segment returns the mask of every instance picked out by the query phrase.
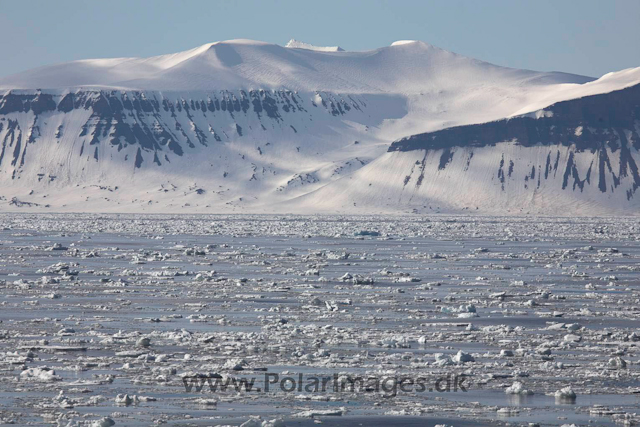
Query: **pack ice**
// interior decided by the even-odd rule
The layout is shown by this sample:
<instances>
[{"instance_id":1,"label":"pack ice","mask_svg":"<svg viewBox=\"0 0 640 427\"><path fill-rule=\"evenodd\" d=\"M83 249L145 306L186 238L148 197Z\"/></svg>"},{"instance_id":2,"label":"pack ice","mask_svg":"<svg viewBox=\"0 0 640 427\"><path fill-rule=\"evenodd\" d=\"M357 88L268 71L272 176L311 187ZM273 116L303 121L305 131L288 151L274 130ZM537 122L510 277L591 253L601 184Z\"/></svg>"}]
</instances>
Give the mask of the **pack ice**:
<instances>
[{"instance_id":1,"label":"pack ice","mask_svg":"<svg viewBox=\"0 0 640 427\"><path fill-rule=\"evenodd\" d=\"M640 246L637 221L632 218L556 218L445 216L335 216L56 214L4 214L0 214L0 424L77 426L218 425L236 426L387 425L505 426L634 425L638 424L638 319ZM379 387L333 389L331 383L359 376L386 381ZM329 379L330 387L316 390L302 387L312 377ZM253 390L233 386L254 379ZM425 384L424 390L406 389L410 382Z\"/></svg>"}]
</instances>

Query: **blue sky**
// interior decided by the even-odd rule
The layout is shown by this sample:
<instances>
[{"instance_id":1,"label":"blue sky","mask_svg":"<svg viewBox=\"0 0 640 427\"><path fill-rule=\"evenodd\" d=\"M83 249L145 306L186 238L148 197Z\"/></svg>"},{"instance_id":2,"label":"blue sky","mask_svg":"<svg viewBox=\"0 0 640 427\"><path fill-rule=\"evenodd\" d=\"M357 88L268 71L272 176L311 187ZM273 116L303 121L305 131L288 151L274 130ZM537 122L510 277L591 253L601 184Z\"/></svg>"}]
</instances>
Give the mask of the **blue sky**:
<instances>
[{"instance_id":1,"label":"blue sky","mask_svg":"<svg viewBox=\"0 0 640 427\"><path fill-rule=\"evenodd\" d=\"M461 1L397 0L393 1L357 0L263 0L259 1L193 0L174 1L164 0L0 0L0 37L1 43L0 77L43 65L79 59L130 56L149 56L186 50L208 42L238 38L256 39L284 45L291 37L316 45L339 45L347 50L369 50L402 39L418 39L445 49L501 65L547 71L564 71L598 77L606 72L640 66L640 0L493 0Z\"/></svg>"}]
</instances>

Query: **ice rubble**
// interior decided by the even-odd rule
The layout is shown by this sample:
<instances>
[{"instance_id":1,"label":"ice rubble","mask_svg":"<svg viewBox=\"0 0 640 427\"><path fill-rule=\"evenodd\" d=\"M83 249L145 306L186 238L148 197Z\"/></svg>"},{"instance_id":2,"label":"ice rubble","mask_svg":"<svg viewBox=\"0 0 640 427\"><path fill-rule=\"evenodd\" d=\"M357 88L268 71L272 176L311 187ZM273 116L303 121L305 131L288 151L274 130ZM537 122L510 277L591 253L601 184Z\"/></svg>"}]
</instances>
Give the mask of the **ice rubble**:
<instances>
[{"instance_id":1,"label":"ice rubble","mask_svg":"<svg viewBox=\"0 0 640 427\"><path fill-rule=\"evenodd\" d=\"M505 393L507 394L518 395L530 395L534 394L533 392L529 390L524 387L523 383L519 382L520 381L515 381L512 385L505 389Z\"/></svg>"},{"instance_id":2,"label":"ice rubble","mask_svg":"<svg viewBox=\"0 0 640 427\"><path fill-rule=\"evenodd\" d=\"M593 219L577 225L564 221L490 220L451 218L422 222L343 218L312 222L305 219L207 219L79 217L0 216L0 268L1 276L0 359L6 367L0 375L2 385L19 385L35 416L62 416L66 422L82 421L73 410L105 406L113 423L128 424L123 409L144 423L171 419L168 409L208 408L224 417L257 415L254 403L277 406L277 413L250 420L260 426L292 416L317 417L349 413L321 405L347 405L395 416L459 413L467 419L507 417L526 410L534 420L537 410L522 400L518 409L484 402L484 394L515 398L532 394L559 402L548 410L570 419L575 396L589 393L596 403L600 394L627 395L633 392L638 370L633 351L640 339L636 326L639 317L633 302L640 299L634 283L639 254L635 221ZM296 376L298 370L320 375L362 373L379 376L400 375L467 378L469 388L483 390L476 404L452 395L417 403L409 392L390 400L379 394L331 393L283 395L224 392L213 395L185 393L183 381L196 375L205 380L228 380L274 373ZM622 403L615 408L603 398L606 409L591 408L607 417L637 421L634 408ZM21 423L30 415L16 407L5 415ZM354 236L353 230L380 230L381 236ZM209 233L212 221L220 221L225 233ZM46 251L54 241L69 249L65 251ZM87 424L106 422L97 415L86 419ZM473 319L458 318L463 313L476 313ZM397 281L420 276L422 281Z\"/></svg>"}]
</instances>

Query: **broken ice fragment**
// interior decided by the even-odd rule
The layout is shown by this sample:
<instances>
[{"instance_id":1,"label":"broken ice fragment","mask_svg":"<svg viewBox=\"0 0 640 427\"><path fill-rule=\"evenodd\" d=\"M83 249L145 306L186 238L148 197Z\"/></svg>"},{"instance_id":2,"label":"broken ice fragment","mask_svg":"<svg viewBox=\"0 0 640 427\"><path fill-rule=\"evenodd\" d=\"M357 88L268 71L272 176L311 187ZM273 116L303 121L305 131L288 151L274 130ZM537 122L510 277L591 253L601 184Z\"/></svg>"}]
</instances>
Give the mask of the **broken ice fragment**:
<instances>
[{"instance_id":1,"label":"broken ice fragment","mask_svg":"<svg viewBox=\"0 0 640 427\"><path fill-rule=\"evenodd\" d=\"M567 386L555 392L554 394L556 401L560 402L561 403L571 403L575 402L576 398L576 394L575 393L570 386Z\"/></svg>"}]
</instances>

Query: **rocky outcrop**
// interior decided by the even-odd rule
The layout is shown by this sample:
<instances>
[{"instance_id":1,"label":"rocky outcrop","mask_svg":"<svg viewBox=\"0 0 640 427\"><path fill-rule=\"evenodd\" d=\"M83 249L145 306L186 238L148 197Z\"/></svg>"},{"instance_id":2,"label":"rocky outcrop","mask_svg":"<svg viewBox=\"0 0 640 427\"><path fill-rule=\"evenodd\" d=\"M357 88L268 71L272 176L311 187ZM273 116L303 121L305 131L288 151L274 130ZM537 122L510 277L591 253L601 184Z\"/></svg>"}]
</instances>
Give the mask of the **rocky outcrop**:
<instances>
[{"instance_id":1,"label":"rocky outcrop","mask_svg":"<svg viewBox=\"0 0 640 427\"><path fill-rule=\"evenodd\" d=\"M457 151L464 147L467 158L467 169L473 161L474 149L490 147L505 143L542 150L549 147L543 164L531 164L530 158L509 159L503 154L496 158L496 164L485 166L494 172L504 191L506 181L518 176L523 180L522 184L528 187L539 188L544 180L559 176L563 179L561 189L584 191L585 186L593 186L603 193L616 191L622 186L628 199L633 198L640 184L640 177L638 161L640 146L640 84L622 90L558 103L536 112L522 116L487 123L449 128L441 131L411 136L394 142L388 150L403 152L418 150L426 150L428 156L439 153L439 170L445 170ZM561 157L561 151L558 146L567 148L567 155ZM514 172L526 168L525 175ZM421 182L425 176L416 179ZM575 160L579 154L581 161ZM591 161L584 161L589 156Z\"/></svg>"}]
</instances>

